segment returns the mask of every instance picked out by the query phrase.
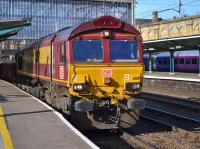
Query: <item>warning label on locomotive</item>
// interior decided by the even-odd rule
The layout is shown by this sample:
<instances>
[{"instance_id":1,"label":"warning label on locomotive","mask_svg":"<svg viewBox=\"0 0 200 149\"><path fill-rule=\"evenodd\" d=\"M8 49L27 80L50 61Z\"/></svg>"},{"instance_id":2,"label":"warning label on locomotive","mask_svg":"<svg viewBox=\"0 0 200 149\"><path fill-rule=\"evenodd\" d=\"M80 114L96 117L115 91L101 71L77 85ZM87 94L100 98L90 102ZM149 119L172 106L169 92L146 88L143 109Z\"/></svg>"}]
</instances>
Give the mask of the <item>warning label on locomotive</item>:
<instances>
[{"instance_id":1,"label":"warning label on locomotive","mask_svg":"<svg viewBox=\"0 0 200 149\"><path fill-rule=\"evenodd\" d=\"M104 69L102 70L102 74L104 77L108 77L112 76L112 69Z\"/></svg>"},{"instance_id":2,"label":"warning label on locomotive","mask_svg":"<svg viewBox=\"0 0 200 149\"><path fill-rule=\"evenodd\" d=\"M62 66L60 66L60 79L64 79L64 67Z\"/></svg>"}]
</instances>

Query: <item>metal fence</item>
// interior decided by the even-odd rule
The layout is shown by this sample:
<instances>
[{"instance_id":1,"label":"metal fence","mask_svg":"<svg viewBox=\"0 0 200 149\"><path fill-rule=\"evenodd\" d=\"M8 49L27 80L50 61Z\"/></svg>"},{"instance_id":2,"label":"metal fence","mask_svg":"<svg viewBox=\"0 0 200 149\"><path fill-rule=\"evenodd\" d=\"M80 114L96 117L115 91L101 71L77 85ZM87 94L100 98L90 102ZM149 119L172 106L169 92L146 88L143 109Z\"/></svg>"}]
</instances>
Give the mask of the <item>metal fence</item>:
<instances>
[{"instance_id":1,"label":"metal fence","mask_svg":"<svg viewBox=\"0 0 200 149\"><path fill-rule=\"evenodd\" d=\"M35 39L46 35L64 27L76 25L81 23L103 15L109 15L114 16L122 20L127 22L131 22L131 10L130 12L131 7L131 3L123 2L102 2L82 0L83 1L71 0L72 1L66 0L0 0L0 20L6 20L20 18L32 18L32 24L30 27L26 27L21 31L20 31L18 35L12 37L12 39Z\"/></svg>"}]
</instances>

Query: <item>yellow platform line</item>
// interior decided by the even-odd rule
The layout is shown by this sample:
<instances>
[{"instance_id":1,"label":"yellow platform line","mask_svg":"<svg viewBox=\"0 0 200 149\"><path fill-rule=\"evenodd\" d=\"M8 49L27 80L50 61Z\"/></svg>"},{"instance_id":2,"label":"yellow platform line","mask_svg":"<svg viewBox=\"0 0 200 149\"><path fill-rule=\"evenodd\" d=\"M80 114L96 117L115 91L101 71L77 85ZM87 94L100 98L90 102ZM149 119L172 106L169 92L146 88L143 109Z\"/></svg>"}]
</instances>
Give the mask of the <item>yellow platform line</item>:
<instances>
[{"instance_id":1,"label":"yellow platform line","mask_svg":"<svg viewBox=\"0 0 200 149\"><path fill-rule=\"evenodd\" d=\"M4 145L4 149L13 149L13 144L8 130L6 124L4 117L2 108L0 106L0 133L1 133Z\"/></svg>"}]
</instances>

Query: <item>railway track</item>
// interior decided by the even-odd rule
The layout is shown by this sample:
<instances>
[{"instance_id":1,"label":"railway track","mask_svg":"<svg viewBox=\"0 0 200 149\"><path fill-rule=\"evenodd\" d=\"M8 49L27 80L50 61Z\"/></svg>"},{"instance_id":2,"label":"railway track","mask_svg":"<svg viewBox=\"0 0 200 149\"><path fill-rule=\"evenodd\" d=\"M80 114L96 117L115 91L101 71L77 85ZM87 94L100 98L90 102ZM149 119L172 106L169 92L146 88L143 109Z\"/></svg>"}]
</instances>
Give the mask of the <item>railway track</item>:
<instances>
[{"instance_id":1,"label":"railway track","mask_svg":"<svg viewBox=\"0 0 200 149\"><path fill-rule=\"evenodd\" d=\"M189 137L192 137L195 142L196 140L198 144L200 141L200 121L195 119L193 119L186 117L178 115L165 111L158 109L152 108L147 106L145 110L141 113L141 117L154 121L155 121L164 125L166 125L171 126L174 130L179 131L179 132L184 134Z\"/></svg>"},{"instance_id":2,"label":"railway track","mask_svg":"<svg viewBox=\"0 0 200 149\"><path fill-rule=\"evenodd\" d=\"M127 132L123 130L117 129L113 130L96 130L84 131L83 134L87 136L89 138L97 145L101 148L104 149L114 149L112 148L119 149L157 149L156 147L149 143L145 141L140 138L134 136Z\"/></svg>"},{"instance_id":3,"label":"railway track","mask_svg":"<svg viewBox=\"0 0 200 149\"><path fill-rule=\"evenodd\" d=\"M174 128L179 129L185 130L194 134L199 138L200 132L200 116L199 118L200 112L200 106L198 102L190 101L182 99L178 99L173 97L150 94L146 94L150 96L146 96L145 94L145 98L143 98L146 102L147 105L145 110L143 112L142 116L144 116L164 123L174 127Z\"/></svg>"},{"instance_id":4,"label":"railway track","mask_svg":"<svg viewBox=\"0 0 200 149\"><path fill-rule=\"evenodd\" d=\"M172 131L170 135L174 136L176 138L184 142L185 143L181 143L185 145L191 144L189 146L195 149L200 148L200 116L199 118L200 112L200 104L198 100L191 99L184 99L175 97L158 95L146 93L142 94L141 98L145 100L147 105L145 110L141 113L141 118L146 119L159 123L164 126L168 126L172 128L173 131Z\"/></svg>"},{"instance_id":5,"label":"railway track","mask_svg":"<svg viewBox=\"0 0 200 149\"><path fill-rule=\"evenodd\" d=\"M152 100L155 101L162 102L172 104L179 106L181 106L195 110L200 111L200 99L190 98L182 98L171 96L161 95L149 93L143 92L140 97L144 99L146 99L152 101Z\"/></svg>"},{"instance_id":6,"label":"railway track","mask_svg":"<svg viewBox=\"0 0 200 149\"><path fill-rule=\"evenodd\" d=\"M142 139L132 135L124 131L121 131L123 135L122 134L122 139L123 137L125 141L126 140L132 147L138 149L136 148L145 149L157 149L156 147L149 143L143 140Z\"/></svg>"}]
</instances>

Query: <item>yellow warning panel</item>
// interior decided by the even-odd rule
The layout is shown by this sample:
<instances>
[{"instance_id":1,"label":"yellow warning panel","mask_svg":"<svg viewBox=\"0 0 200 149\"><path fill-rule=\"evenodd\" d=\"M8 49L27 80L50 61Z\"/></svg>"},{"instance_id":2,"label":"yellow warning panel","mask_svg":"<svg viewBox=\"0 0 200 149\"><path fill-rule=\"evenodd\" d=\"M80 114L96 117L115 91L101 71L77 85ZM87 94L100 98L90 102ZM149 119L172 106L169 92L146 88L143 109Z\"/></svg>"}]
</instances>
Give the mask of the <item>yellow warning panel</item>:
<instances>
[{"instance_id":1,"label":"yellow warning panel","mask_svg":"<svg viewBox=\"0 0 200 149\"><path fill-rule=\"evenodd\" d=\"M2 138L3 142L4 149L13 149L13 146L11 138L8 130L6 124L4 117L2 108L0 106L0 134Z\"/></svg>"}]
</instances>

